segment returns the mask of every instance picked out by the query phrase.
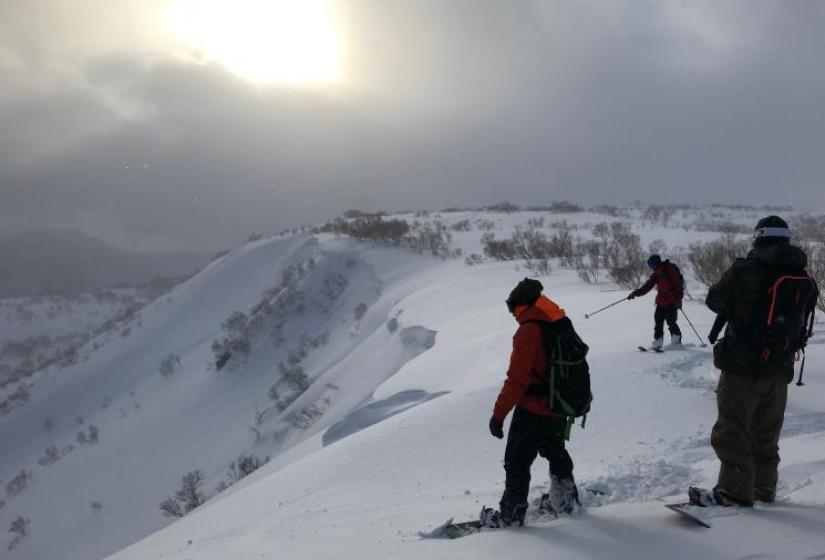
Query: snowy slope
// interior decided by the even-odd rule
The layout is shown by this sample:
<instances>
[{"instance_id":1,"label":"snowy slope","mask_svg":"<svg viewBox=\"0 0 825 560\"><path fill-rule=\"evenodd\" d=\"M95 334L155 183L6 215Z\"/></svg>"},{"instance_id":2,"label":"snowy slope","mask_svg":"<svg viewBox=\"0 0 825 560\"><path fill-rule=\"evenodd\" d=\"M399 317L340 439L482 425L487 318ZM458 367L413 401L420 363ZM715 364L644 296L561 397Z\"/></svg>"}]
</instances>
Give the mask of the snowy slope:
<instances>
[{"instance_id":1,"label":"snowy slope","mask_svg":"<svg viewBox=\"0 0 825 560\"><path fill-rule=\"evenodd\" d=\"M825 411L821 403L825 338L814 339L808 358L808 386L792 389L782 449L780 504L718 521L710 532L687 526L660 504L683 493L688 484L712 485L716 464L708 439L715 414L713 391L717 379L708 348L700 348L683 320L686 348L659 355L638 353L636 346L650 340L653 296L625 303L585 322L583 314L620 298L627 292L608 283L584 285L571 270L557 268L544 281L548 295L563 305L590 346L595 399L585 430L575 429L570 446L580 486L604 493L587 493L588 513L580 519L541 522L517 531L481 534L454 542L419 540L416 533L453 517L473 518L483 504L497 503L503 484L503 443L487 434L487 421L503 377L515 324L502 303L512 286L527 273L512 262L466 266L461 258L443 260L322 235L265 239L237 249L144 310L129 337L110 339L74 369L43 373L32 389L32 402L0 421L0 479L6 484L22 467L32 471L32 482L21 494L6 496L0 522L6 528L19 514L32 520L30 534L7 557L98 559L143 538L111 557L116 559L183 558L454 558L551 555L566 558L708 557L737 558L762 552L769 557L812 557L825 552L821 531L825 520ZM301 301L285 308L278 345L269 329L253 339L248 358L234 357L224 369L215 372L211 343L222 336L221 324L233 311L249 311L268 289L280 286L284 272L312 259L297 284ZM158 502L175 491L184 472L202 468L210 496L232 460L245 452L272 456L270 463L173 524L159 513ZM296 349L302 334L327 333L328 340L299 361L311 384L277 410L267 393L274 383L280 395L286 390L275 365ZM637 221L634 227L645 243L662 238L672 247L719 236ZM467 213L444 214L446 223L467 219L491 221L500 237L539 213ZM684 307L702 335L708 331L713 316L701 305L702 291L692 283L695 299ZM479 251L480 230L454 232L454 243L467 254ZM37 459L50 444L75 448L53 465L38 466ZM606 216L583 213L561 216L585 232ZM99 444L80 445L75 436L90 424L100 427ZM171 352L180 356L180 364L170 377L158 373L158 363ZM546 486L546 466L536 461L532 499ZM52 432L42 431L46 416L56 419ZM263 436L255 445L249 427L252 423ZM353 311L362 302L367 310L359 319Z\"/></svg>"},{"instance_id":2,"label":"snowy slope","mask_svg":"<svg viewBox=\"0 0 825 560\"><path fill-rule=\"evenodd\" d=\"M399 304L440 332L437 346L413 361L375 391L377 399L415 388L451 392L297 460L268 466L242 489L113 557L117 559L178 558L400 558L556 557L563 558L739 558L758 553L777 558L810 558L823 552L822 524L825 519L825 472L819 452L824 444L821 407L809 409L799 397L822 394L822 368L811 368L808 388L793 392L789 420L810 415L794 435L783 440L782 504L730 518L717 519L711 532L688 525L660 506L666 496L683 494L688 483L711 484L716 466L707 440L715 409L712 392L715 377L708 350L693 346L658 357L633 351L641 334L623 325L647 325L650 307L630 305L597 321L577 321L583 336L594 345L593 363L595 400L586 431L575 430L570 447L580 485L608 490L606 498L588 497L589 511L583 518L541 523L511 532L486 533L457 541L421 541L415 533L451 517L473 518L483 504L495 504L501 492L503 443L490 437L485 426L500 383L513 325L500 301L518 275L507 265L493 265L483 274L448 267ZM610 295L582 289L569 275L560 272L549 281L549 291L575 319ZM539 461L534 467L534 499L546 485L546 468ZM687 307L697 325L706 330L711 317L697 304ZM818 350L810 362L823 359Z\"/></svg>"}]
</instances>

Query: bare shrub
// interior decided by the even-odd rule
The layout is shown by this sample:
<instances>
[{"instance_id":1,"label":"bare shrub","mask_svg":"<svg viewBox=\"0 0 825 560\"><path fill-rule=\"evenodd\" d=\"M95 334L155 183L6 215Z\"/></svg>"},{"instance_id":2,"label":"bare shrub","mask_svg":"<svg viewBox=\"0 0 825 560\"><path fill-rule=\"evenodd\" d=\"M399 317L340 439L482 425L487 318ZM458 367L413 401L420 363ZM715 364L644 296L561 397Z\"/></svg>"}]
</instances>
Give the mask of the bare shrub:
<instances>
[{"instance_id":1,"label":"bare shrub","mask_svg":"<svg viewBox=\"0 0 825 560\"><path fill-rule=\"evenodd\" d=\"M308 377L304 371L303 367L299 365L288 366L279 361L277 368L279 375L280 373L282 379L297 391L302 392L308 390L310 383Z\"/></svg>"},{"instance_id":2,"label":"bare shrub","mask_svg":"<svg viewBox=\"0 0 825 560\"><path fill-rule=\"evenodd\" d=\"M38 463L42 466L47 466L53 464L61 459L61 455L60 451L57 446L53 445L47 448L44 452L44 455L38 459Z\"/></svg>"},{"instance_id":3,"label":"bare shrub","mask_svg":"<svg viewBox=\"0 0 825 560\"><path fill-rule=\"evenodd\" d=\"M236 460L231 463L228 471L228 475L231 480L235 482L239 481L264 465L269 461L269 457L259 458L251 454L249 455L241 454Z\"/></svg>"},{"instance_id":4,"label":"bare shrub","mask_svg":"<svg viewBox=\"0 0 825 560\"><path fill-rule=\"evenodd\" d=\"M607 251L604 255L609 276L618 285L623 288L632 289L639 286L647 276L646 260L641 247L639 236L632 232L628 226L620 222L610 223L610 240Z\"/></svg>"},{"instance_id":5,"label":"bare shrub","mask_svg":"<svg viewBox=\"0 0 825 560\"><path fill-rule=\"evenodd\" d=\"M726 234L717 240L706 243L697 243L690 245L688 253L688 260L695 276L702 284L709 287L721 278L722 274L729 268L736 258L745 256L750 248L750 243L744 240L737 240L733 234Z\"/></svg>"},{"instance_id":6,"label":"bare shrub","mask_svg":"<svg viewBox=\"0 0 825 560\"><path fill-rule=\"evenodd\" d=\"M464 219L456 222L449 227L454 231L464 231L464 232L472 230L472 222L468 219Z\"/></svg>"},{"instance_id":7,"label":"bare shrub","mask_svg":"<svg viewBox=\"0 0 825 560\"><path fill-rule=\"evenodd\" d=\"M159 371L161 375L165 377L169 377L174 374L174 373L181 363L181 358L179 354L170 353L161 360L159 367Z\"/></svg>"},{"instance_id":8,"label":"bare shrub","mask_svg":"<svg viewBox=\"0 0 825 560\"><path fill-rule=\"evenodd\" d=\"M481 239L484 255L491 259L503 261L504 260L515 260L518 256L515 244L512 240L495 240L495 234L489 232L482 235Z\"/></svg>"},{"instance_id":9,"label":"bare shrub","mask_svg":"<svg viewBox=\"0 0 825 560\"><path fill-rule=\"evenodd\" d=\"M825 244L821 243L810 242L803 246L808 258L807 272L817 283L819 287L819 296L817 302L817 306L821 311L825 312Z\"/></svg>"},{"instance_id":10,"label":"bare shrub","mask_svg":"<svg viewBox=\"0 0 825 560\"><path fill-rule=\"evenodd\" d=\"M184 475L181 480L181 486L175 493L174 497L168 497L161 502L160 508L164 516L169 517L181 517L205 503L208 499L205 493L201 490L205 477L201 470L197 469Z\"/></svg>"},{"instance_id":11,"label":"bare shrub","mask_svg":"<svg viewBox=\"0 0 825 560\"><path fill-rule=\"evenodd\" d=\"M398 318L394 317L387 321L387 327L390 333L395 333L399 326Z\"/></svg>"},{"instance_id":12,"label":"bare shrub","mask_svg":"<svg viewBox=\"0 0 825 560\"><path fill-rule=\"evenodd\" d=\"M12 550L27 536L31 522L30 519L19 516L11 523L8 531L14 535L14 537L8 546L8 550Z\"/></svg>"},{"instance_id":13,"label":"bare shrub","mask_svg":"<svg viewBox=\"0 0 825 560\"><path fill-rule=\"evenodd\" d=\"M452 236L448 228L440 221L437 220L430 224L421 224L415 223L408 233L401 240L402 245L413 249L420 253L429 252L431 255L444 258L451 256L450 245L452 241Z\"/></svg>"},{"instance_id":14,"label":"bare shrub","mask_svg":"<svg viewBox=\"0 0 825 560\"><path fill-rule=\"evenodd\" d=\"M483 208L483 210L494 212L511 213L518 212L520 209L520 207L507 201L505 201L489 206Z\"/></svg>"},{"instance_id":15,"label":"bare shrub","mask_svg":"<svg viewBox=\"0 0 825 560\"><path fill-rule=\"evenodd\" d=\"M472 253L466 257L464 261L466 265L471 266L481 264L484 262L484 257L476 253Z\"/></svg>"},{"instance_id":16,"label":"bare shrub","mask_svg":"<svg viewBox=\"0 0 825 560\"><path fill-rule=\"evenodd\" d=\"M657 254L661 255L667 252L668 248L667 243L661 239L657 239L648 244L648 252L651 254Z\"/></svg>"},{"instance_id":17,"label":"bare shrub","mask_svg":"<svg viewBox=\"0 0 825 560\"><path fill-rule=\"evenodd\" d=\"M387 220L377 215L366 215L347 220L340 219L333 222L329 222L320 228L320 231L345 235L361 240L365 240L392 245L400 245L402 239L409 231L410 227L406 221L397 219Z\"/></svg>"},{"instance_id":18,"label":"bare shrub","mask_svg":"<svg viewBox=\"0 0 825 560\"><path fill-rule=\"evenodd\" d=\"M93 512L99 512L102 508L103 507L101 502L97 501L90 501L90 506Z\"/></svg>"},{"instance_id":19,"label":"bare shrub","mask_svg":"<svg viewBox=\"0 0 825 560\"><path fill-rule=\"evenodd\" d=\"M573 264L579 278L583 281L589 284L598 283L600 278L603 258L601 252L601 244L597 241L586 241L577 244Z\"/></svg>"},{"instance_id":20,"label":"bare shrub","mask_svg":"<svg viewBox=\"0 0 825 560\"><path fill-rule=\"evenodd\" d=\"M642 213L642 219L656 223L661 221L662 225L666 227L673 216L676 212L678 208L671 206L665 206L651 205L646 207Z\"/></svg>"},{"instance_id":21,"label":"bare shrub","mask_svg":"<svg viewBox=\"0 0 825 560\"><path fill-rule=\"evenodd\" d=\"M529 259L525 261L525 268L529 271L536 276L548 276L552 270L549 259Z\"/></svg>"},{"instance_id":22,"label":"bare shrub","mask_svg":"<svg viewBox=\"0 0 825 560\"><path fill-rule=\"evenodd\" d=\"M168 497L160 503L160 509L164 517L183 517L184 513L183 509L181 505L177 500L172 497Z\"/></svg>"},{"instance_id":23,"label":"bare shrub","mask_svg":"<svg viewBox=\"0 0 825 560\"><path fill-rule=\"evenodd\" d=\"M534 211L541 211L558 214L583 212L584 208L577 204L567 201L561 200L563 201L552 201L549 205L543 206L532 206L527 208L527 210Z\"/></svg>"},{"instance_id":24,"label":"bare shrub","mask_svg":"<svg viewBox=\"0 0 825 560\"><path fill-rule=\"evenodd\" d=\"M361 302L354 308L354 317L356 321L358 321L363 318L367 311L368 307L365 302Z\"/></svg>"},{"instance_id":25,"label":"bare shrub","mask_svg":"<svg viewBox=\"0 0 825 560\"><path fill-rule=\"evenodd\" d=\"M6 484L6 492L8 496L13 496L18 494L24 490L30 483L32 479L32 472L21 469L22 470Z\"/></svg>"},{"instance_id":26,"label":"bare shrub","mask_svg":"<svg viewBox=\"0 0 825 560\"><path fill-rule=\"evenodd\" d=\"M88 444L93 445L99 442L99 429L94 425L90 424L87 429L87 431L82 431L78 432L77 437L77 442L84 445Z\"/></svg>"}]
</instances>

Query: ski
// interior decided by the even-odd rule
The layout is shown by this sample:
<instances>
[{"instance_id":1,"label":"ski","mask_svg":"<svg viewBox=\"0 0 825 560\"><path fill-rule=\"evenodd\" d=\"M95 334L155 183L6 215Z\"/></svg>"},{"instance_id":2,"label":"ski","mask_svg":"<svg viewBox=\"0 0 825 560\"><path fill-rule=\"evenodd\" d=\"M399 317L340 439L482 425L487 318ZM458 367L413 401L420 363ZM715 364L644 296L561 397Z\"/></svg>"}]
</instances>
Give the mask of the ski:
<instances>
[{"instance_id":1,"label":"ski","mask_svg":"<svg viewBox=\"0 0 825 560\"><path fill-rule=\"evenodd\" d=\"M664 350L660 348L647 348L643 346L638 346L638 349L643 352L645 352L664 353Z\"/></svg>"}]
</instances>

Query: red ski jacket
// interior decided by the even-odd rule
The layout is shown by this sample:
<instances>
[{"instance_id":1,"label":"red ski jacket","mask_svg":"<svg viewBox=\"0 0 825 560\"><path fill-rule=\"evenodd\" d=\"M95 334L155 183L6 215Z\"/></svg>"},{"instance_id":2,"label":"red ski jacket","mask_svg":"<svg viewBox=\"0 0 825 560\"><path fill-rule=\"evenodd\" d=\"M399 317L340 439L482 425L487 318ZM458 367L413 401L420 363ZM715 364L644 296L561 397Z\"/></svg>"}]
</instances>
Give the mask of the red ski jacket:
<instances>
[{"instance_id":1,"label":"red ski jacket","mask_svg":"<svg viewBox=\"0 0 825 560\"><path fill-rule=\"evenodd\" d=\"M531 384L542 383L546 377L547 360L542 341L542 327L534 321L552 322L566 317L564 310L543 294L534 305L516 309L516 318L520 325L513 338L513 346L506 378L494 406L493 416L498 420L503 421L514 406L518 405L535 414L548 416L554 414L549 405L549 390L547 395L535 396L525 394Z\"/></svg>"},{"instance_id":2,"label":"red ski jacket","mask_svg":"<svg viewBox=\"0 0 825 560\"><path fill-rule=\"evenodd\" d=\"M665 260L656 267L647 282L634 292L636 296L641 296L647 294L655 285L657 288L657 294L655 302L657 306L666 306L680 303L683 298L683 286L681 277L675 265L668 260Z\"/></svg>"}]
</instances>

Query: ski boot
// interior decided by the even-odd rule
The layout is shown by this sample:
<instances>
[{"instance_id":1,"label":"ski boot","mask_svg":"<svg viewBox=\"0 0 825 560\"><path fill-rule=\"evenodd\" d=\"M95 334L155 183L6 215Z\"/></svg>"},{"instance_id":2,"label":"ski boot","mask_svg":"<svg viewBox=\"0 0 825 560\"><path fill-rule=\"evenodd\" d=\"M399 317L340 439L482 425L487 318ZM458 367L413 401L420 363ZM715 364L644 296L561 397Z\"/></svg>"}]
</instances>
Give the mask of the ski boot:
<instances>
[{"instance_id":1,"label":"ski boot","mask_svg":"<svg viewBox=\"0 0 825 560\"><path fill-rule=\"evenodd\" d=\"M745 503L737 500L724 491L719 489L718 486L711 490L695 487L689 487L689 500L692 505L702 507L752 507L752 504Z\"/></svg>"},{"instance_id":2,"label":"ski boot","mask_svg":"<svg viewBox=\"0 0 825 560\"><path fill-rule=\"evenodd\" d=\"M582 508L579 498L577 487L573 478L559 479L551 475L551 487L548 496L549 507L557 514L567 514L572 515L580 512Z\"/></svg>"}]
</instances>

